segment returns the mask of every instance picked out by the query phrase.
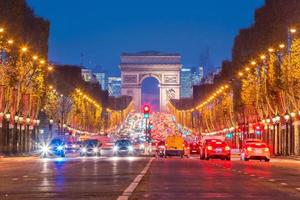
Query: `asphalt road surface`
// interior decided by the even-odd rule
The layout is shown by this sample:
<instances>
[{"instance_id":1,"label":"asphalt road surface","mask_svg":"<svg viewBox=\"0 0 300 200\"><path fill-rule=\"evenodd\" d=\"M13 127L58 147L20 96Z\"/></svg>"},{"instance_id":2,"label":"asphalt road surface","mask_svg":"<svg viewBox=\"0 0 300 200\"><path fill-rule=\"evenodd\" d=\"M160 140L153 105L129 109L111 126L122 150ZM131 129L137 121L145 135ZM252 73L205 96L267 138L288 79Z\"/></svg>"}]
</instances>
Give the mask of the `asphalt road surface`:
<instances>
[{"instance_id":1,"label":"asphalt road surface","mask_svg":"<svg viewBox=\"0 0 300 200\"><path fill-rule=\"evenodd\" d=\"M56 200L63 199L83 199L88 200L93 199L116 199L144 167L149 160L146 158L136 158L130 157L112 158L63 158L49 159L27 158L5 159L0 160L0 200L5 199L19 200L29 199L27 200L40 199L52 199Z\"/></svg>"},{"instance_id":2,"label":"asphalt road surface","mask_svg":"<svg viewBox=\"0 0 300 200\"><path fill-rule=\"evenodd\" d=\"M270 163L255 161L246 162L238 161L224 161L218 160L202 161L197 158L192 159L170 158L165 159L163 158L154 160L148 172L138 186L130 199L182 199L186 200L197 199L259 199L285 200L292 199L300 199L300 162L283 162L280 160L274 160Z\"/></svg>"},{"instance_id":3,"label":"asphalt road surface","mask_svg":"<svg viewBox=\"0 0 300 200\"><path fill-rule=\"evenodd\" d=\"M195 199L268 199L277 200L300 199L300 162L293 162L278 160L269 163L253 161L248 162L215 160L203 161L196 157L188 159L184 158L158 158L154 159L149 169L137 186L135 190L128 199L182 199L186 200ZM53 158L49 159L27 158L10 158L0 159L0 200L5 199L11 199L15 200L22 199L53 199L57 200L62 199L117 199L147 165L149 158L135 157L108 158L102 157L100 158Z\"/></svg>"}]
</instances>

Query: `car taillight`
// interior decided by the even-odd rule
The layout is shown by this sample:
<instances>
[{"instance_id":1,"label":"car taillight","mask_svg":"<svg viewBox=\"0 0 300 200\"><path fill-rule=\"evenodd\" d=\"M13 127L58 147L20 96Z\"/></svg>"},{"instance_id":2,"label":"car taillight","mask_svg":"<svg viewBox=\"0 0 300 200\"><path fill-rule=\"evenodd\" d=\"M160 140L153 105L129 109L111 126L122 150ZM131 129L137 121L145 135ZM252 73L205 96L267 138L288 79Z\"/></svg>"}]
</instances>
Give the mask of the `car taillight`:
<instances>
[{"instance_id":1,"label":"car taillight","mask_svg":"<svg viewBox=\"0 0 300 200\"><path fill-rule=\"evenodd\" d=\"M248 146L247 151L252 151L252 149L253 148L249 147Z\"/></svg>"},{"instance_id":2,"label":"car taillight","mask_svg":"<svg viewBox=\"0 0 300 200\"><path fill-rule=\"evenodd\" d=\"M207 146L208 151L209 150L212 150L212 146Z\"/></svg>"},{"instance_id":3,"label":"car taillight","mask_svg":"<svg viewBox=\"0 0 300 200\"><path fill-rule=\"evenodd\" d=\"M265 153L266 152L269 152L269 148L264 148Z\"/></svg>"},{"instance_id":4,"label":"car taillight","mask_svg":"<svg viewBox=\"0 0 300 200\"><path fill-rule=\"evenodd\" d=\"M185 144L182 144L183 147L185 147Z\"/></svg>"},{"instance_id":5,"label":"car taillight","mask_svg":"<svg viewBox=\"0 0 300 200\"><path fill-rule=\"evenodd\" d=\"M190 147L187 147L187 149L190 149Z\"/></svg>"},{"instance_id":6,"label":"car taillight","mask_svg":"<svg viewBox=\"0 0 300 200\"><path fill-rule=\"evenodd\" d=\"M225 148L226 151L229 151L230 149L229 145L228 147L227 145Z\"/></svg>"}]
</instances>

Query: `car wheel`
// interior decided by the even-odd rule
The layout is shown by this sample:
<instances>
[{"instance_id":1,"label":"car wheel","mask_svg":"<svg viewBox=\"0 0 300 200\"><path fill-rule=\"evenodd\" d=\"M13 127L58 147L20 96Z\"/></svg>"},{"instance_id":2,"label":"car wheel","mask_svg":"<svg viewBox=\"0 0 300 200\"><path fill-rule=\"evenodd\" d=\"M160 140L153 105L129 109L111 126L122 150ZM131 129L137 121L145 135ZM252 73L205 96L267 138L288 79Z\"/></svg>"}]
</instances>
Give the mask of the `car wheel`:
<instances>
[{"instance_id":1,"label":"car wheel","mask_svg":"<svg viewBox=\"0 0 300 200\"><path fill-rule=\"evenodd\" d=\"M61 157L65 157L65 154L63 153L62 152Z\"/></svg>"},{"instance_id":2,"label":"car wheel","mask_svg":"<svg viewBox=\"0 0 300 200\"><path fill-rule=\"evenodd\" d=\"M229 161L231 160L231 157L226 157L226 160Z\"/></svg>"},{"instance_id":3,"label":"car wheel","mask_svg":"<svg viewBox=\"0 0 300 200\"><path fill-rule=\"evenodd\" d=\"M269 162L271 160L266 158L265 161L265 162Z\"/></svg>"},{"instance_id":4,"label":"car wheel","mask_svg":"<svg viewBox=\"0 0 300 200\"><path fill-rule=\"evenodd\" d=\"M244 158L244 161L249 161L249 158Z\"/></svg>"}]
</instances>

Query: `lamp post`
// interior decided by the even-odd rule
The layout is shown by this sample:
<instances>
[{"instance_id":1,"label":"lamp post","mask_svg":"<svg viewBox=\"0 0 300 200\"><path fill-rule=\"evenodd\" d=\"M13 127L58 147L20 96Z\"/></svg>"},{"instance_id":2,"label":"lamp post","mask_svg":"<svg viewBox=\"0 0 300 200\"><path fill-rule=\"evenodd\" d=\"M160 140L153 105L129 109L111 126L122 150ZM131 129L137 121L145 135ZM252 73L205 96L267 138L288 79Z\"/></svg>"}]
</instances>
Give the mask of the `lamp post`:
<instances>
[{"instance_id":1,"label":"lamp post","mask_svg":"<svg viewBox=\"0 0 300 200\"><path fill-rule=\"evenodd\" d=\"M290 114L291 118L290 122L291 132L291 149L290 147L291 151L290 154L293 155L295 154L295 133L294 129L295 131L294 127L295 128L293 123L294 121L294 119L296 115L297 114L293 112L291 113Z\"/></svg>"},{"instance_id":2,"label":"lamp post","mask_svg":"<svg viewBox=\"0 0 300 200\"><path fill-rule=\"evenodd\" d=\"M286 122L285 127L286 128L285 131L285 155L289 155L290 151L289 152L290 147L289 142L290 144L289 140L290 142L289 126L288 128L290 116L287 111L284 116Z\"/></svg>"},{"instance_id":3,"label":"lamp post","mask_svg":"<svg viewBox=\"0 0 300 200\"><path fill-rule=\"evenodd\" d=\"M38 118L36 121L36 129L37 127L36 133L35 144L38 144L39 140L40 128L39 130L40 126L39 128L40 122L40 121ZM37 146L36 147L37 149Z\"/></svg>"},{"instance_id":4,"label":"lamp post","mask_svg":"<svg viewBox=\"0 0 300 200\"><path fill-rule=\"evenodd\" d=\"M15 154L19 151L17 150L18 146L18 124L19 116L16 114L14 117L14 129L13 134L12 138L13 136L13 142L12 140L13 146L13 153Z\"/></svg>"},{"instance_id":5,"label":"lamp post","mask_svg":"<svg viewBox=\"0 0 300 200\"><path fill-rule=\"evenodd\" d=\"M49 128L50 136L50 140L52 137L52 128L54 120L52 119L50 119L49 122Z\"/></svg>"},{"instance_id":6,"label":"lamp post","mask_svg":"<svg viewBox=\"0 0 300 200\"><path fill-rule=\"evenodd\" d=\"M19 143L19 152L23 152L26 150L24 149L25 147L24 134L22 130L23 117L20 116L18 120L19 120L19 141L18 139Z\"/></svg>"},{"instance_id":7,"label":"lamp post","mask_svg":"<svg viewBox=\"0 0 300 200\"><path fill-rule=\"evenodd\" d=\"M1 122L0 131L0 153L2 152L4 144L4 131L3 131L4 129L3 125L4 127L4 121L6 121L2 118L4 118L4 113L2 112L0 112L0 120L1 118L0 124Z\"/></svg>"},{"instance_id":8,"label":"lamp post","mask_svg":"<svg viewBox=\"0 0 300 200\"><path fill-rule=\"evenodd\" d=\"M5 149L6 153L9 153L10 145L10 136L9 132L10 116L11 116L10 113L6 113L5 115L6 123L6 127L5 138L4 136L5 140Z\"/></svg>"},{"instance_id":9,"label":"lamp post","mask_svg":"<svg viewBox=\"0 0 300 200\"><path fill-rule=\"evenodd\" d=\"M30 132L29 127L30 123L30 119L28 116L26 119L26 131L25 136L26 146L26 150L24 151L29 152L30 148Z\"/></svg>"},{"instance_id":10,"label":"lamp post","mask_svg":"<svg viewBox=\"0 0 300 200\"><path fill-rule=\"evenodd\" d=\"M271 119L270 121L269 115L266 120L267 128L267 143L269 146L270 142L270 137L271 139L270 134L270 125Z\"/></svg>"}]
</instances>

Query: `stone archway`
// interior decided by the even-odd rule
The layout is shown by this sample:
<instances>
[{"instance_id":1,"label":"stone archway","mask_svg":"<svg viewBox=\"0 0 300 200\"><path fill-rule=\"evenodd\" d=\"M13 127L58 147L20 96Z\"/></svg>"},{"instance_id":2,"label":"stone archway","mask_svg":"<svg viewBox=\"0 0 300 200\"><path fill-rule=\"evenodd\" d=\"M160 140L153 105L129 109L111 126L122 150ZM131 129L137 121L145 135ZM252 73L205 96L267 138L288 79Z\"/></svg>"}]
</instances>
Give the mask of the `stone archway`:
<instances>
[{"instance_id":1,"label":"stone archway","mask_svg":"<svg viewBox=\"0 0 300 200\"><path fill-rule=\"evenodd\" d=\"M127 95L132 96L136 111L141 111L141 85L144 79L149 77L153 77L157 79L159 83L160 91L160 111L167 111L166 104L171 99L180 99L180 73L181 65L180 61L181 57L179 54L163 54L155 52L141 52L143 53L131 54L122 54L120 67L121 71L122 83L122 87L121 91L122 95Z\"/></svg>"}]
</instances>

